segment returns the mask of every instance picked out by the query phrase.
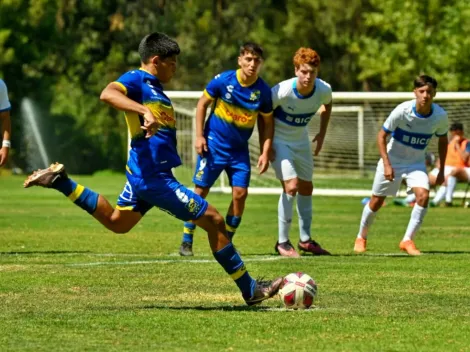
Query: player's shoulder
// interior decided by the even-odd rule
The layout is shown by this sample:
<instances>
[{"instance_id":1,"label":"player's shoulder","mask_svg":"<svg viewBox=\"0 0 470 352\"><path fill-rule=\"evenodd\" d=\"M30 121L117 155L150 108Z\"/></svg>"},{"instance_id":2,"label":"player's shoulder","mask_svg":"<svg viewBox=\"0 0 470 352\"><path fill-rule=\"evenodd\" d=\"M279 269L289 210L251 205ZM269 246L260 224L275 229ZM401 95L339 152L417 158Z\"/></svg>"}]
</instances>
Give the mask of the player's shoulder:
<instances>
[{"instance_id":1,"label":"player's shoulder","mask_svg":"<svg viewBox=\"0 0 470 352\"><path fill-rule=\"evenodd\" d=\"M1 79L0 80L0 91L6 91L7 89L6 83Z\"/></svg>"},{"instance_id":2,"label":"player's shoulder","mask_svg":"<svg viewBox=\"0 0 470 352\"><path fill-rule=\"evenodd\" d=\"M316 78L315 83L315 88L322 92L331 92L332 90L331 85L325 81L319 78Z\"/></svg>"},{"instance_id":3,"label":"player's shoulder","mask_svg":"<svg viewBox=\"0 0 470 352\"><path fill-rule=\"evenodd\" d=\"M433 103L433 114L439 116L446 117L447 115L447 113L445 109L438 104L437 103Z\"/></svg>"},{"instance_id":4,"label":"player's shoulder","mask_svg":"<svg viewBox=\"0 0 470 352\"><path fill-rule=\"evenodd\" d=\"M256 82L256 86L255 88L260 90L264 92L271 92L271 89L267 82L262 78L260 77L258 77L258 79Z\"/></svg>"},{"instance_id":5,"label":"player's shoulder","mask_svg":"<svg viewBox=\"0 0 470 352\"><path fill-rule=\"evenodd\" d=\"M146 73L147 72L140 69L132 69L134 70L130 70L124 73L119 77L118 81L142 81Z\"/></svg>"},{"instance_id":6,"label":"player's shoulder","mask_svg":"<svg viewBox=\"0 0 470 352\"><path fill-rule=\"evenodd\" d=\"M229 81L232 79L236 79L236 70L227 70L229 71L224 71L215 75L213 78L213 80L227 81Z\"/></svg>"},{"instance_id":7,"label":"player's shoulder","mask_svg":"<svg viewBox=\"0 0 470 352\"><path fill-rule=\"evenodd\" d=\"M287 96L293 93L293 89L296 77L294 77L280 82L274 86L273 86L272 90L273 92L277 92L278 96L283 97Z\"/></svg>"},{"instance_id":8,"label":"player's shoulder","mask_svg":"<svg viewBox=\"0 0 470 352\"><path fill-rule=\"evenodd\" d=\"M414 104L415 106L415 100L407 100L409 101L405 101L397 105L394 110L397 112L411 112L413 109Z\"/></svg>"}]
</instances>

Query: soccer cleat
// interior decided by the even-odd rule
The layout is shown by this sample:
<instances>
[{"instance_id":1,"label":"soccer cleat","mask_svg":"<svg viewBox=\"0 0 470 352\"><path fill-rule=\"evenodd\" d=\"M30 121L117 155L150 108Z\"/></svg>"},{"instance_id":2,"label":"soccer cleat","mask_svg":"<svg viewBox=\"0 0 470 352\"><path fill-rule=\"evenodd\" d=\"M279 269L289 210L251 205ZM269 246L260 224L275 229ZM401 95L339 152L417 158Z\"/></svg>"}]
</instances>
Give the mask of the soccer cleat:
<instances>
[{"instance_id":1,"label":"soccer cleat","mask_svg":"<svg viewBox=\"0 0 470 352\"><path fill-rule=\"evenodd\" d=\"M408 240L406 241L401 241L399 245L400 250L406 252L410 255L414 256L418 256L422 254L421 253L416 247L415 244L412 240Z\"/></svg>"},{"instance_id":2,"label":"soccer cleat","mask_svg":"<svg viewBox=\"0 0 470 352\"><path fill-rule=\"evenodd\" d=\"M409 203L404 199L400 199L396 198L398 199L394 199L393 202L395 205L400 206L408 207L409 205Z\"/></svg>"},{"instance_id":3,"label":"soccer cleat","mask_svg":"<svg viewBox=\"0 0 470 352\"><path fill-rule=\"evenodd\" d=\"M279 277L273 280L256 280L256 284L253 295L250 299L245 299L246 304L250 306L258 304L267 299L272 297L277 294L280 288L283 281L283 277Z\"/></svg>"},{"instance_id":4,"label":"soccer cleat","mask_svg":"<svg viewBox=\"0 0 470 352\"><path fill-rule=\"evenodd\" d=\"M358 253L362 253L366 252L367 240L367 239L360 238L356 238L354 248L354 252Z\"/></svg>"},{"instance_id":5,"label":"soccer cleat","mask_svg":"<svg viewBox=\"0 0 470 352\"><path fill-rule=\"evenodd\" d=\"M182 242L182 243L179 249L179 254L182 256L192 256L194 255L192 249L192 243L190 242Z\"/></svg>"},{"instance_id":6,"label":"soccer cleat","mask_svg":"<svg viewBox=\"0 0 470 352\"><path fill-rule=\"evenodd\" d=\"M65 165L56 162L56 163L52 164L47 168L38 170L34 172L24 181L24 189L32 186L39 186L47 188L51 188L53 184L57 179L62 178L68 178L65 169Z\"/></svg>"},{"instance_id":7,"label":"soccer cleat","mask_svg":"<svg viewBox=\"0 0 470 352\"><path fill-rule=\"evenodd\" d=\"M301 251L311 253L314 255L332 255L328 251L324 249L315 241L310 239L309 241L303 242L300 241L298 244L298 249Z\"/></svg>"},{"instance_id":8,"label":"soccer cleat","mask_svg":"<svg viewBox=\"0 0 470 352\"><path fill-rule=\"evenodd\" d=\"M289 241L282 243L276 242L275 248L274 248L277 253L282 256L295 258L299 258L300 256L296 251L290 241Z\"/></svg>"}]
</instances>

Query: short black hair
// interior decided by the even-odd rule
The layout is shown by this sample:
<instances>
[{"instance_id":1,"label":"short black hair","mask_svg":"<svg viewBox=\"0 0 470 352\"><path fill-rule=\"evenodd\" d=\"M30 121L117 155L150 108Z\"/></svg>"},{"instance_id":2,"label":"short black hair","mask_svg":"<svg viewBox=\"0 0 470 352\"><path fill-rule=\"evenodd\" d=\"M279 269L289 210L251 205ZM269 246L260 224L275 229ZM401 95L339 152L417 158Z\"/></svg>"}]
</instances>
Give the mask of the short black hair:
<instances>
[{"instance_id":1,"label":"short black hair","mask_svg":"<svg viewBox=\"0 0 470 352\"><path fill-rule=\"evenodd\" d=\"M414 88L418 88L422 87L426 85L432 85L434 89L436 89L438 85L437 80L434 78L430 76L426 75L420 75L414 79Z\"/></svg>"},{"instance_id":2,"label":"short black hair","mask_svg":"<svg viewBox=\"0 0 470 352\"><path fill-rule=\"evenodd\" d=\"M240 56L244 55L246 53L250 53L258 56L263 59L264 59L264 51L262 47L258 44L253 42L246 42L240 46L240 48L239 52Z\"/></svg>"},{"instance_id":3,"label":"short black hair","mask_svg":"<svg viewBox=\"0 0 470 352\"><path fill-rule=\"evenodd\" d=\"M462 123L458 122L455 122L451 124L449 130L451 131L455 131L459 130L460 131L464 131L464 128Z\"/></svg>"},{"instance_id":4,"label":"short black hair","mask_svg":"<svg viewBox=\"0 0 470 352\"><path fill-rule=\"evenodd\" d=\"M158 32L154 32L145 36L141 41L138 50L142 63L148 63L149 59L154 56L158 56L162 59L164 59L175 55L179 55L180 49L178 43L163 33Z\"/></svg>"}]
</instances>

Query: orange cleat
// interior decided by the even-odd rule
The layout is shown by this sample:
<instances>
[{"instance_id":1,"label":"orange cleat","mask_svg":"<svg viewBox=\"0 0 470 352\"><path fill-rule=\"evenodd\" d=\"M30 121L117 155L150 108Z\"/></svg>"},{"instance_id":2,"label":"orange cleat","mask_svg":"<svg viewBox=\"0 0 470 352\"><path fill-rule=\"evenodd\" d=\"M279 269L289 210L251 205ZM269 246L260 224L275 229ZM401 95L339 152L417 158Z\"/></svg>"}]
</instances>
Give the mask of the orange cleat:
<instances>
[{"instance_id":1,"label":"orange cleat","mask_svg":"<svg viewBox=\"0 0 470 352\"><path fill-rule=\"evenodd\" d=\"M416 247L415 244L412 240L408 240L406 241L401 241L399 245L400 250L406 252L410 255L414 256L418 256L422 254L421 253Z\"/></svg>"},{"instance_id":2,"label":"orange cleat","mask_svg":"<svg viewBox=\"0 0 470 352\"><path fill-rule=\"evenodd\" d=\"M366 252L367 239L360 238L356 238L356 239L354 247L354 252L358 253L362 253Z\"/></svg>"}]
</instances>

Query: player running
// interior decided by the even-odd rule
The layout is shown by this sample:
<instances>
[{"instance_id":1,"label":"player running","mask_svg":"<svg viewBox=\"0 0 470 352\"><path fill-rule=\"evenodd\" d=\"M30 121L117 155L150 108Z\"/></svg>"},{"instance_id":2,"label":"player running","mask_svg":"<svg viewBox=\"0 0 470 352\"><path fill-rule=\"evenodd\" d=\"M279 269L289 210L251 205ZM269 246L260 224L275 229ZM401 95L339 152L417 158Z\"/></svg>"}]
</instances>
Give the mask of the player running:
<instances>
[{"instance_id":1,"label":"player running","mask_svg":"<svg viewBox=\"0 0 470 352\"><path fill-rule=\"evenodd\" d=\"M8 158L9 152L11 145L10 139L11 135L11 128L10 113L11 105L8 98L8 94L7 87L4 81L0 79L0 134L0 138L2 138L2 145L0 149L0 167L6 164Z\"/></svg>"},{"instance_id":2,"label":"player running","mask_svg":"<svg viewBox=\"0 0 470 352\"><path fill-rule=\"evenodd\" d=\"M101 94L101 100L124 112L131 137L131 148L126 170L127 181L114 209L104 197L70 179L66 174L64 165L56 163L46 169L37 171L27 178L23 187L39 186L53 188L59 191L113 232L126 233L136 225L149 209L155 206L183 221L191 220L206 231L214 257L237 284L247 305L256 304L276 294L282 281L282 277L272 281L255 281L249 274L243 262L228 238L223 218L214 207L201 197L185 187L174 178L171 169L182 164L176 148L176 135L174 111L170 100L163 91L162 84L170 81L176 70L176 59L181 50L177 43L164 34L156 32L144 37L139 46L139 52L141 59L141 68L127 72L116 81L109 84Z\"/></svg>"},{"instance_id":3,"label":"player running","mask_svg":"<svg viewBox=\"0 0 470 352\"><path fill-rule=\"evenodd\" d=\"M279 229L278 238L275 249L280 255L290 257L300 257L289 239L289 232L292 219L294 202L297 197L297 211L299 220L300 240L297 246L299 250L317 255L326 255L330 254L311 238L313 174L312 142L316 144L314 155L318 155L322 148L328 125L332 108L332 91L330 85L317 77L320 66L320 57L317 52L309 48L300 48L295 54L293 60L296 77L282 82L272 88L272 94L275 122L275 133L273 143L275 158L272 164L277 177L280 181L283 189L278 206L278 225ZM308 133L307 125L320 108L320 130L311 143Z\"/></svg>"},{"instance_id":4,"label":"player running","mask_svg":"<svg viewBox=\"0 0 470 352\"><path fill-rule=\"evenodd\" d=\"M194 192L203 198L207 196L214 183L224 170L227 174L232 191L232 200L225 218L228 236L232 239L241 221L248 192L251 170L248 142L259 115L261 115L263 127L260 134L261 154L258 161L259 174L264 173L269 166L268 158L271 150L273 129L271 91L268 85L258 75L263 62L263 49L256 43L246 43L240 47L238 62L240 69L227 71L217 75L207 85L197 105L196 120L196 141L195 146L198 156L193 182L195 186ZM192 256L193 235L197 224L188 220L184 225L182 243L179 251L181 256ZM211 104L213 110L205 124L206 111Z\"/></svg>"},{"instance_id":5,"label":"player running","mask_svg":"<svg viewBox=\"0 0 470 352\"><path fill-rule=\"evenodd\" d=\"M373 194L369 203L365 205L360 223L359 233L355 242L354 251L360 253L365 252L369 227L373 224L377 212L383 204L386 196L392 196L396 194L403 179L405 178L409 193L414 192L416 196L416 203L413 208L408 226L399 248L411 255L418 255L422 253L415 247L414 236L421 225L428 208L429 192L429 182L425 164L425 150L433 135L439 136L438 147L440 163L440 169L435 182L440 185L444 179L444 169L448 140L447 136L448 120L446 111L438 105L432 102L436 94L437 82L432 76L420 75L414 80L414 92L416 99L402 103L395 108L387 118L377 136L377 143L381 158L378 163L377 169L372 189ZM391 133L392 137L387 146L386 139Z\"/></svg>"}]
</instances>

